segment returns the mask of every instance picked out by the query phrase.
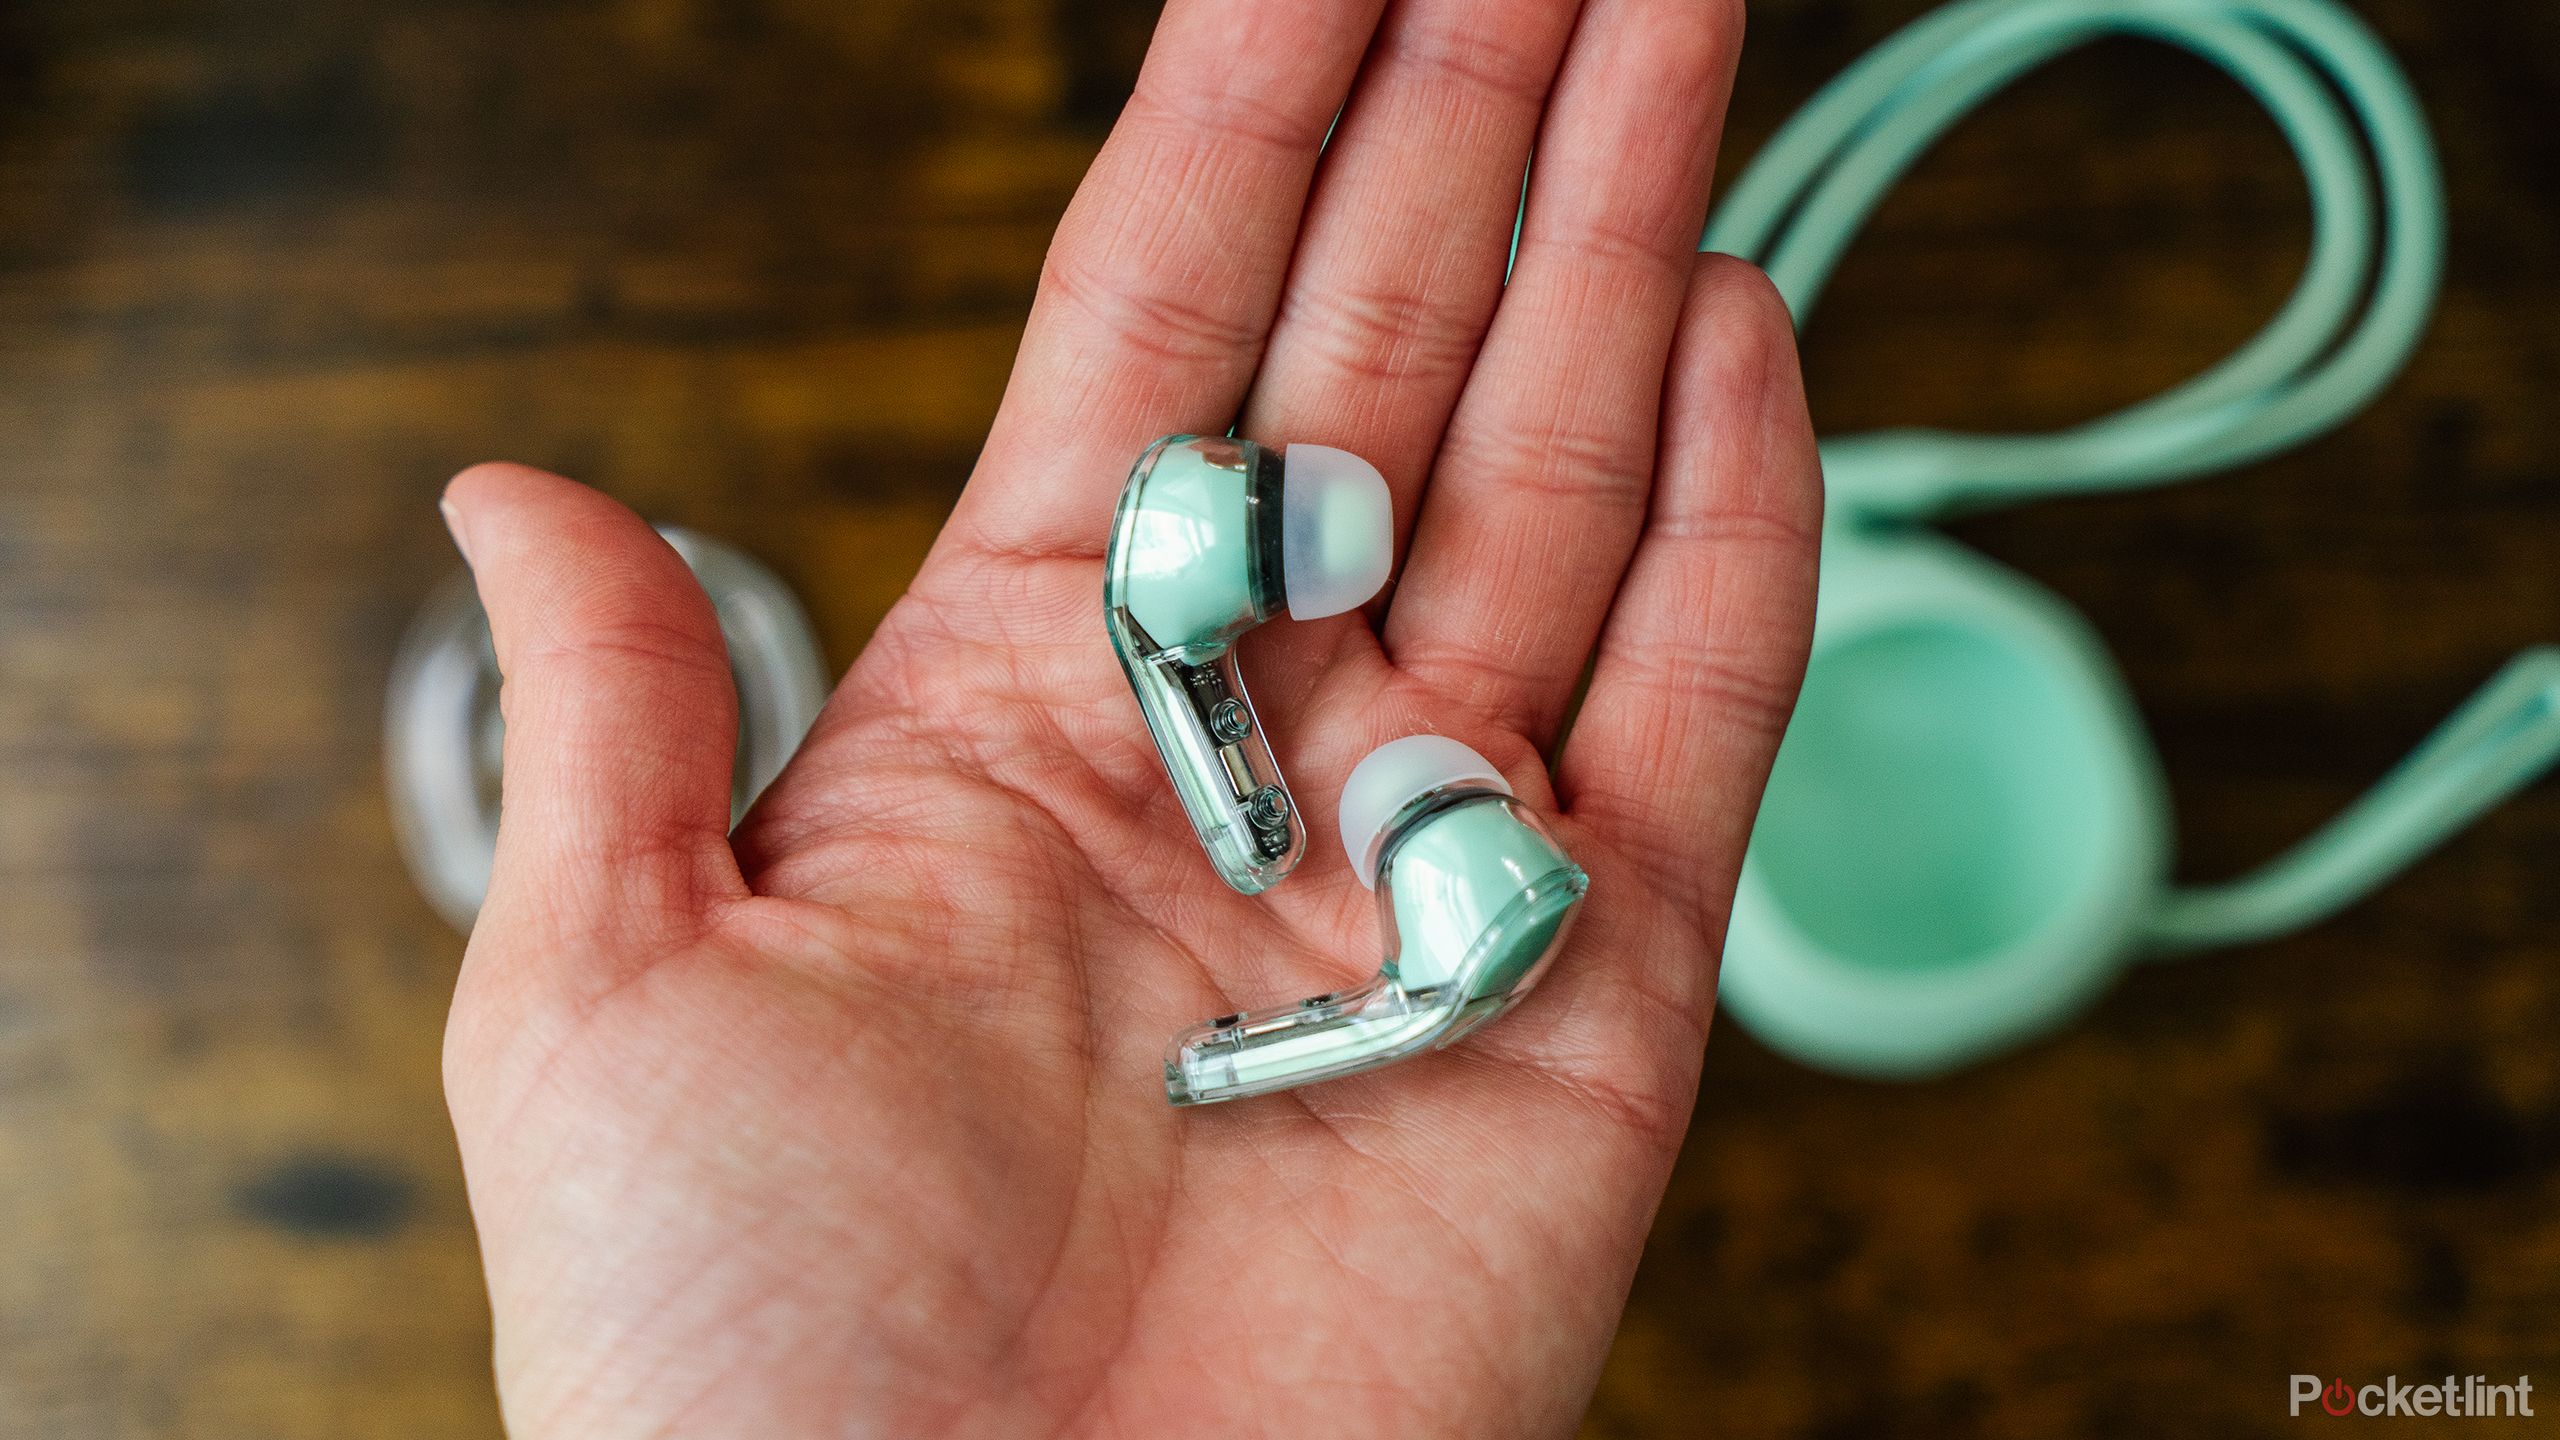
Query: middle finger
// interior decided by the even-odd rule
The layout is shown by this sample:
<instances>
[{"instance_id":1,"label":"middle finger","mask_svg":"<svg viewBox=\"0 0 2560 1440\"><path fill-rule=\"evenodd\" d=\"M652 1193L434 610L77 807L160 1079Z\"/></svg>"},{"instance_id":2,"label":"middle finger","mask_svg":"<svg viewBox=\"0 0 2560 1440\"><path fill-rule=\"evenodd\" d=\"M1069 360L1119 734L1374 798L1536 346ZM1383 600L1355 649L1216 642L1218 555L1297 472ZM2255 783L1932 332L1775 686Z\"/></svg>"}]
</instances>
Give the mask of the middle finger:
<instances>
[{"instance_id":1,"label":"middle finger","mask_svg":"<svg viewBox=\"0 0 2560 1440\"><path fill-rule=\"evenodd\" d=\"M1333 138L1302 228L1299 248L1242 425L1245 434L1337 445L1377 464L1395 497L1399 535L1407 532L1432 459L1496 306L1531 145L1578 9L1578 0L1401 0L1389 9Z\"/></svg>"},{"instance_id":2,"label":"middle finger","mask_svg":"<svg viewBox=\"0 0 2560 1440\"><path fill-rule=\"evenodd\" d=\"M1396 666L1545 747L1553 738L1634 548L1649 498L1666 361L1687 287L1743 26L1740 0L1594 0L1581 17L1541 134L1516 265L1439 456L1383 636Z\"/></svg>"}]
</instances>

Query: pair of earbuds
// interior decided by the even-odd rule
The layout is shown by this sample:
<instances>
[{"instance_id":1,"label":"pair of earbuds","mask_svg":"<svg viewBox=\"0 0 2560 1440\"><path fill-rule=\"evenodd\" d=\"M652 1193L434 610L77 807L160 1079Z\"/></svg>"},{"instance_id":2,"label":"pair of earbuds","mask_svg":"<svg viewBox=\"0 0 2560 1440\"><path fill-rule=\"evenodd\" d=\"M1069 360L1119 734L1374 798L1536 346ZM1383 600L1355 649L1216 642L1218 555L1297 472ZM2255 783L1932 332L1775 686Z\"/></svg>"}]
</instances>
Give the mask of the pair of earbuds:
<instances>
[{"instance_id":1,"label":"pair of earbuds","mask_svg":"<svg viewBox=\"0 0 2560 1440\"><path fill-rule=\"evenodd\" d=\"M1176 435L1157 440L1136 461L1118 504L1106 558L1105 624L1174 789L1213 868L1237 892L1257 895L1286 877L1305 853L1305 828L1238 671L1235 648L1242 634L1285 613L1300 621L1345 613L1375 597L1392 571L1392 506L1376 468L1344 451L1301 443L1279 452L1240 438ZM1236 1099L1368 1070L1453 1043L1525 997L1555 958L1586 893L1589 880L1493 766L1469 747L1442 736L1417 733L1381 745L1352 770L1339 809L1341 840L1357 875L1377 895L1386 954L1375 977L1353 989L1205 1021L1175 1036L1164 1067L1169 1100L1179 1105Z\"/></svg>"}]
</instances>

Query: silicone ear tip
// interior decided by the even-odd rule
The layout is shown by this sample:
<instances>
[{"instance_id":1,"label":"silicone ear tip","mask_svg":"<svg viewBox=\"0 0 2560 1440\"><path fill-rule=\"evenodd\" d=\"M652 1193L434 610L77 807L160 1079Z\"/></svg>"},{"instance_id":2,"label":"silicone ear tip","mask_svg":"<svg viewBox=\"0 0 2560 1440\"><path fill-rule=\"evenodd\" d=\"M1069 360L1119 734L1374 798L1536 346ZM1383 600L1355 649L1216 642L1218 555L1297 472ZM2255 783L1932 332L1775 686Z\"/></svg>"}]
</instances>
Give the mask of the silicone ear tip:
<instances>
[{"instance_id":1,"label":"silicone ear tip","mask_svg":"<svg viewBox=\"0 0 2560 1440\"><path fill-rule=\"evenodd\" d=\"M1375 467L1349 452L1319 445L1295 444L1286 448L1282 508L1283 575L1289 613L1296 619L1313 619L1348 612L1369 600L1382 588L1392 567L1392 505L1384 479Z\"/></svg>"},{"instance_id":2,"label":"silicone ear tip","mask_svg":"<svg viewBox=\"0 0 2560 1440\"><path fill-rule=\"evenodd\" d=\"M1512 789L1499 771L1470 747L1441 735L1419 734L1387 742L1362 759L1346 782L1339 810L1340 831L1345 850L1365 887L1376 888L1373 846L1404 805L1430 790L1459 781L1481 781L1509 795Z\"/></svg>"}]
</instances>

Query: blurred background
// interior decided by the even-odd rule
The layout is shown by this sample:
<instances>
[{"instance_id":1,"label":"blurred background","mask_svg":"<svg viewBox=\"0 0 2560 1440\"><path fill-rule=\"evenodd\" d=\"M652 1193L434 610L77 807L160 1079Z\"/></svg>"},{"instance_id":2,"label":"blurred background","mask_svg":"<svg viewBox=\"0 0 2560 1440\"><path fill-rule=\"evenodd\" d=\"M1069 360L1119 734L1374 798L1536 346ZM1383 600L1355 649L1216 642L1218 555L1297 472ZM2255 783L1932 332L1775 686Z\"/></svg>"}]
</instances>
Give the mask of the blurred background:
<instances>
[{"instance_id":1,"label":"blurred background","mask_svg":"<svg viewBox=\"0 0 2560 1440\"><path fill-rule=\"evenodd\" d=\"M454 561L432 503L450 471L498 456L551 467L760 555L800 591L840 669L900 591L964 480L998 396L1049 231L1127 91L1153 17L1145 0L15 0L0 8L0 1436L493 1437L484 1297L436 1070L439 1031L461 944L416 895L392 842L378 750L383 684L400 629ZM2284 1431L2289 1374L2535 1374L2560 1392L2560 784L2545 783L2346 918L2284 943L2135 974L2066 1038L1923 1087L1858 1084L1797 1069L1725 1026L1586 1436L2232 1435ZM2360 0L2413 73L2447 151L2455 248L2444 310L2407 376L2371 414L2305 452L2171 492L2045 504L1957 528L2084 607L2115 646L2164 744L2187 876L2224 876L2270 854L2340 808L2519 646L2560 637L2560 10L2537 0ZM1885 205L1805 337L1815 415L1827 431L1913 421L2007 430L2071 422L2164 388L2249 336L2291 287L2308 239L2302 182L2271 125L2213 71L2163 50L2110 42L2039 74L1965 124ZM1734 114L1727 174L1823 80L1925 6L1922 0L1760 0Z\"/></svg>"}]
</instances>

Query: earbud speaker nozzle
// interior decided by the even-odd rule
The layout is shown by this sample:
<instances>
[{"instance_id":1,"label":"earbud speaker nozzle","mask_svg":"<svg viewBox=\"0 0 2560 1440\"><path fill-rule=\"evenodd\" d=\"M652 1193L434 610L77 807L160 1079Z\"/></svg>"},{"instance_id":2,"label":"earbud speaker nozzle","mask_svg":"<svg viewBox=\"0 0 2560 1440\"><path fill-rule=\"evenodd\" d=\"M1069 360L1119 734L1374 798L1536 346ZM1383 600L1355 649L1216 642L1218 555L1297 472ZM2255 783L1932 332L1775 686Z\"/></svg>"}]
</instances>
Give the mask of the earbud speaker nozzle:
<instances>
[{"instance_id":1,"label":"earbud speaker nozzle","mask_svg":"<svg viewBox=\"0 0 2560 1440\"><path fill-rule=\"evenodd\" d=\"M1377 468L1347 451L1311 444L1293 444L1286 449L1282 507L1283 572L1288 612L1301 621L1344 613L1370 600L1384 584L1393 565L1393 510L1386 485Z\"/></svg>"},{"instance_id":2,"label":"earbud speaker nozzle","mask_svg":"<svg viewBox=\"0 0 2560 1440\"><path fill-rule=\"evenodd\" d=\"M1376 888L1377 842L1400 811L1415 799L1435 789L1461 782L1481 783L1509 795L1512 789L1500 772L1470 747L1443 736L1421 733L1396 739L1374 750L1358 764L1346 782L1339 810L1340 833L1347 854L1365 887Z\"/></svg>"}]
</instances>

